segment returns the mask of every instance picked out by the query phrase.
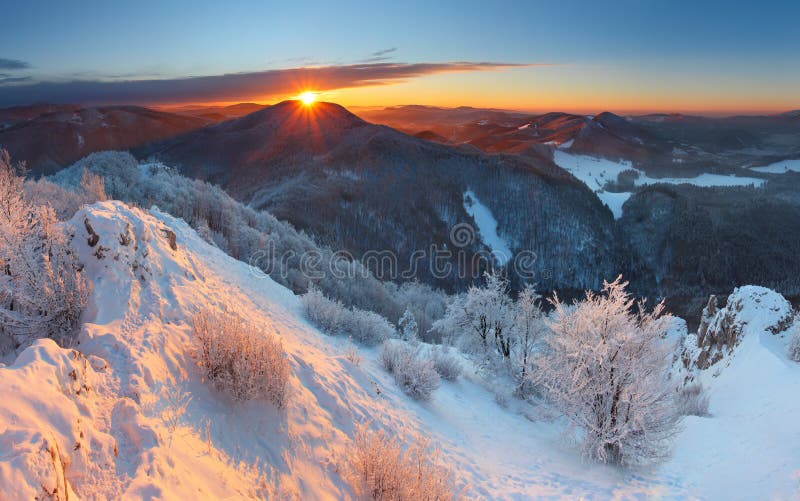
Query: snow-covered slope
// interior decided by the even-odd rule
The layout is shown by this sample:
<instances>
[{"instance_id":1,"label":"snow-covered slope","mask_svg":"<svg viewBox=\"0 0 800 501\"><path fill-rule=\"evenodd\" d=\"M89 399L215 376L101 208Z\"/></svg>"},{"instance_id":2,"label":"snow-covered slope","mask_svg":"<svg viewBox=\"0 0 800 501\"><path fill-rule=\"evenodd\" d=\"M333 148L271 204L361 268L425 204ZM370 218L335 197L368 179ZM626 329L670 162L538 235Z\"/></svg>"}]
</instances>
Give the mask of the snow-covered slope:
<instances>
[{"instance_id":1,"label":"snow-covered slope","mask_svg":"<svg viewBox=\"0 0 800 501\"><path fill-rule=\"evenodd\" d=\"M12 366L0 370L0 387L5 388L0 408L0 486L15 486L10 498L30 499L41 493L42 485L55 486L61 473L51 458L60 456L64 474L78 496L88 499L126 499L259 498L336 499L350 494L337 473L336 455L343 450L356 422L371 419L403 429L407 420L396 418L392 410L375 397L369 377L349 364L337 349L300 319L298 302L291 292L204 243L187 225L155 210L151 215L118 202L104 202L79 211L71 222L78 229L77 247L94 287L84 329L75 348L89 357L87 364L77 351L61 349L49 340L40 341L21 354ZM193 313L206 306L232 310L281 337L292 364L291 404L281 412L266 403L235 404L203 383L191 355L192 341L188 322ZM169 414L191 397L178 428L170 426ZM87 227L100 237L95 247L87 245Z\"/></svg>"},{"instance_id":2,"label":"snow-covered slope","mask_svg":"<svg viewBox=\"0 0 800 501\"><path fill-rule=\"evenodd\" d=\"M472 190L468 190L463 194L464 202L464 207L466 211L474 220L478 227L478 231L485 245L488 246L492 254L501 266L506 264L512 256L512 252L507 242L498 233L498 224L490 209L480 201Z\"/></svg>"},{"instance_id":3,"label":"snow-covered slope","mask_svg":"<svg viewBox=\"0 0 800 501\"><path fill-rule=\"evenodd\" d=\"M713 418L690 418L679 438L672 460L661 466L627 471L580 461L576 447L562 442L562 423L542 408L497 405L491 392L468 376L454 383L444 382L428 404L409 400L380 367L376 349L361 349L364 359L358 367L347 360L343 343L320 333L303 319L299 302L291 292L204 242L184 223L156 210L142 211L117 202L103 202L83 209L70 221L76 230L75 244L93 285L86 323L73 350L42 339L21 353L12 365L0 368L0 485L5 499L29 499L57 490L56 499L78 499L349 499L353 494L339 474L357 423L369 420L400 438L424 430L442 448L442 458L453 470L465 496L484 499L585 498L741 498L791 496L798 493L800 436L790 420L799 413L800 366L780 357L780 339L758 332L748 333L734 362L717 377L707 374ZM191 315L204 307L233 310L281 338L293 368L287 407L279 411L264 401L237 405L202 381L192 355ZM186 411L178 421L169 417L187 401ZM100 237L95 246L88 246L89 229Z\"/></svg>"},{"instance_id":4,"label":"snow-covered slope","mask_svg":"<svg viewBox=\"0 0 800 501\"><path fill-rule=\"evenodd\" d=\"M684 431L678 435L672 458L663 468L664 475L681 478L688 491L703 499L800 499L800 397L800 365L787 358L785 333L772 333L780 327L791 312L790 304L779 294L763 287L745 286L737 289L728 299L728 305L717 313L718 318L728 317L733 328L739 332L738 343L733 352L717 364L697 375L710 392L710 418L688 416L684 424Z\"/></svg>"}]
</instances>

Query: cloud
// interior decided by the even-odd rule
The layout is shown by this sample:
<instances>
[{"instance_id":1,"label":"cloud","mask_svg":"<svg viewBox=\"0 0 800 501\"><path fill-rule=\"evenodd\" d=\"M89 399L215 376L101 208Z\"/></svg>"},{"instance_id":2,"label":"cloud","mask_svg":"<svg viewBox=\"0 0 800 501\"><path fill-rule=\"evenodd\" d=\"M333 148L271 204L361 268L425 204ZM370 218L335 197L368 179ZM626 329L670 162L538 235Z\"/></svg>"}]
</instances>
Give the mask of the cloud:
<instances>
[{"instance_id":1,"label":"cloud","mask_svg":"<svg viewBox=\"0 0 800 501\"><path fill-rule=\"evenodd\" d=\"M397 47L393 47L391 48L377 51L372 53L371 56L376 57L381 56L397 51Z\"/></svg>"},{"instance_id":2,"label":"cloud","mask_svg":"<svg viewBox=\"0 0 800 501\"><path fill-rule=\"evenodd\" d=\"M375 63L278 69L255 72L169 79L127 80L104 81L100 80L50 81L4 87L0 93L0 106L22 105L38 102L88 104L163 104L238 101L276 98L295 94L304 89L322 91L345 88L392 84L427 75L456 72L490 71L521 67L546 66L541 64L528 64L485 62L444 62L440 63Z\"/></svg>"},{"instance_id":3,"label":"cloud","mask_svg":"<svg viewBox=\"0 0 800 501\"><path fill-rule=\"evenodd\" d=\"M398 51L397 47L390 48L381 50L371 53L369 57L361 61L363 63L371 63L385 61L392 57L388 55Z\"/></svg>"},{"instance_id":4,"label":"cloud","mask_svg":"<svg viewBox=\"0 0 800 501\"><path fill-rule=\"evenodd\" d=\"M31 80L31 77L27 76L18 77L14 77L4 74L0 74L0 86L7 84L26 82Z\"/></svg>"},{"instance_id":5,"label":"cloud","mask_svg":"<svg viewBox=\"0 0 800 501\"><path fill-rule=\"evenodd\" d=\"M0 69L9 70L14 70L25 69L30 68L30 64L26 62L20 60L8 59L0 58Z\"/></svg>"}]
</instances>

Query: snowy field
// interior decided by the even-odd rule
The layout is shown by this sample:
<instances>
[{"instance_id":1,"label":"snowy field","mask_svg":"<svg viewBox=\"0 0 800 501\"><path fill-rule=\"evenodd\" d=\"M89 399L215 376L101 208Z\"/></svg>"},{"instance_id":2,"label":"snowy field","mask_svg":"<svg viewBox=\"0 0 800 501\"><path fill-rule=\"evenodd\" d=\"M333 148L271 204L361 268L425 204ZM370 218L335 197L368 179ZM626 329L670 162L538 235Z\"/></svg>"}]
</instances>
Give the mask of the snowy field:
<instances>
[{"instance_id":1,"label":"snowy field","mask_svg":"<svg viewBox=\"0 0 800 501\"><path fill-rule=\"evenodd\" d=\"M753 186L759 187L764 184L765 180L756 178L705 173L693 178L652 178L647 176L645 172L634 168L630 161L616 161L603 158L574 154L558 149L554 150L554 162L583 182L610 208L616 219L622 216L622 204L632 195L628 192L614 193L609 192L604 189L607 182L615 182L620 173L627 170L634 170L640 175L635 181L635 186L640 186L659 183L674 184L689 184L702 187Z\"/></svg>"},{"instance_id":2,"label":"snowy field","mask_svg":"<svg viewBox=\"0 0 800 501\"><path fill-rule=\"evenodd\" d=\"M800 365L785 358L785 340L764 330L786 304L777 294L755 287L741 292L745 306L739 316L745 335L733 358L699 375L711 394L711 418L687 417L676 439L672 457L658 466L628 470L583 461L576 446L562 440L563 423L544 408L513 401L501 407L476 376L467 375L456 383L444 382L428 404L406 397L380 365L376 349L361 348L361 365L348 362L342 340L324 335L305 321L297 296L206 243L183 222L157 211L141 211L117 202L102 202L79 211L72 220L79 252L94 288L76 351L60 348L50 340L38 340L7 367L0 367L0 387L5 388L0 406L0 483L8 499L33 499L45 486L70 484L70 499L350 499L353 494L337 473L357 423L368 421L399 436L423 430L442 448L442 460L453 470L465 499L798 499L800 495ZM289 403L282 412L266 403L235 404L204 382L192 355L191 315L207 306L235 311L282 339L292 367ZM83 239L85 220L99 236L102 256ZM185 413L175 422L169 416L185 402ZM176 250L169 245L169 231L175 232ZM124 246L119 235L132 237Z\"/></svg>"},{"instance_id":3,"label":"snowy field","mask_svg":"<svg viewBox=\"0 0 800 501\"><path fill-rule=\"evenodd\" d=\"M758 167L751 167L750 169L757 172L775 174L782 174L788 172L800 172L800 159L795 159L791 160L785 160L764 166Z\"/></svg>"}]
</instances>

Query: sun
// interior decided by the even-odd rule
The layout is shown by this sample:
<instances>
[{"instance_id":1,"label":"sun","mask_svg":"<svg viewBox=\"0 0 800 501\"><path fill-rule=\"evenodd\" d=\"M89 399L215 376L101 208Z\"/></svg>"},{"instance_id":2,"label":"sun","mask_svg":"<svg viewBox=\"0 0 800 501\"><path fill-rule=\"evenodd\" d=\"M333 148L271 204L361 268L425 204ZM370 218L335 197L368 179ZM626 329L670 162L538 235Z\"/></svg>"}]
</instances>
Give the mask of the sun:
<instances>
[{"instance_id":1,"label":"sun","mask_svg":"<svg viewBox=\"0 0 800 501\"><path fill-rule=\"evenodd\" d=\"M305 106L309 106L313 104L317 97L317 93L310 91L305 91L298 96L298 98Z\"/></svg>"}]
</instances>

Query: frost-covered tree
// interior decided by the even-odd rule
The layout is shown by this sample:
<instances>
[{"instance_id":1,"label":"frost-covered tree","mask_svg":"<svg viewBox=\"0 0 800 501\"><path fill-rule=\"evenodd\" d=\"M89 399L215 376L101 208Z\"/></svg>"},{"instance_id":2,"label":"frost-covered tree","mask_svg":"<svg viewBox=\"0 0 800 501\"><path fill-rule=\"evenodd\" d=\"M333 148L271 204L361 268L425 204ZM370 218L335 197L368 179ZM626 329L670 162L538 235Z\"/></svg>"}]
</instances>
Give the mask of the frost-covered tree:
<instances>
[{"instance_id":1,"label":"frost-covered tree","mask_svg":"<svg viewBox=\"0 0 800 501\"><path fill-rule=\"evenodd\" d=\"M80 186L87 203L93 203L97 201L102 201L107 199L105 191L105 179L101 176L90 172L85 168L84 168L81 179Z\"/></svg>"},{"instance_id":2,"label":"frost-covered tree","mask_svg":"<svg viewBox=\"0 0 800 501\"><path fill-rule=\"evenodd\" d=\"M532 373L534 352L539 342L542 332L545 328L543 321L543 316L540 304L541 296L537 294L532 286L526 286L520 293L514 305L513 327L512 331L513 339L512 360L516 385L515 393L521 397L529 395L533 390Z\"/></svg>"},{"instance_id":3,"label":"frost-covered tree","mask_svg":"<svg viewBox=\"0 0 800 501\"><path fill-rule=\"evenodd\" d=\"M34 337L51 337L60 340L75 330L88 297L88 286L80 264L69 246L69 237L58 223L55 212L50 206L34 204L25 196L23 166L13 166L7 152L0 150L0 269L0 332L4 336L4 349L16 347Z\"/></svg>"},{"instance_id":4,"label":"frost-covered tree","mask_svg":"<svg viewBox=\"0 0 800 501\"><path fill-rule=\"evenodd\" d=\"M620 277L611 283L605 282L602 293L587 292L585 300L566 306L555 295L551 301L555 309L553 320L548 323L553 332L546 337L547 351L536 359L536 381L545 396L579 429L585 455L601 461L627 464L650 461L664 456L668 439L674 432L678 418L674 408L674 389L667 376L673 356L664 338L671 320L669 315L663 315L663 302L647 313L642 302L636 304L626 291L627 283Z\"/></svg>"},{"instance_id":5,"label":"frost-covered tree","mask_svg":"<svg viewBox=\"0 0 800 501\"><path fill-rule=\"evenodd\" d=\"M404 341L413 342L418 339L418 325L414 314L407 308L397 324L400 327L401 337Z\"/></svg>"},{"instance_id":6,"label":"frost-covered tree","mask_svg":"<svg viewBox=\"0 0 800 501\"><path fill-rule=\"evenodd\" d=\"M498 273L485 273L486 284L482 287L476 286L470 287L466 294L455 298L448 307L443 318L434 324L434 328L455 336L458 342L465 351L481 358L483 363L491 366L510 362L513 340L512 330L513 322L513 303L508 295L508 282Z\"/></svg>"}]
</instances>

